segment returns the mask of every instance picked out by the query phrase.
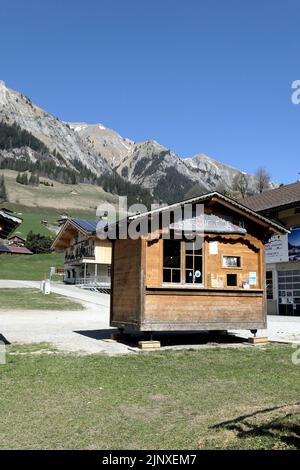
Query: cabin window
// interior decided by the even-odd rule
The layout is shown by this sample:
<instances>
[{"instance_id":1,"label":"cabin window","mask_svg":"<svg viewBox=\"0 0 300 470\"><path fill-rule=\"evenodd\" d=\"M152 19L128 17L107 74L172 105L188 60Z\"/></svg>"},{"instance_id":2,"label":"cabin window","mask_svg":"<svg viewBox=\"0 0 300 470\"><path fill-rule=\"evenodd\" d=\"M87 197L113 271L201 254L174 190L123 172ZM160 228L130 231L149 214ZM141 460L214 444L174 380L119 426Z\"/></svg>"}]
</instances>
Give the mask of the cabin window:
<instances>
[{"instance_id":1,"label":"cabin window","mask_svg":"<svg viewBox=\"0 0 300 470\"><path fill-rule=\"evenodd\" d=\"M237 274L227 274L227 287L237 287Z\"/></svg>"},{"instance_id":2,"label":"cabin window","mask_svg":"<svg viewBox=\"0 0 300 470\"><path fill-rule=\"evenodd\" d=\"M232 268L240 268L241 266L241 257L237 256L223 256L223 267Z\"/></svg>"},{"instance_id":3,"label":"cabin window","mask_svg":"<svg viewBox=\"0 0 300 470\"><path fill-rule=\"evenodd\" d=\"M202 249L195 249L195 243L186 243L185 258L185 282L189 284L203 284L203 276L202 274L203 270L202 253Z\"/></svg>"},{"instance_id":4,"label":"cabin window","mask_svg":"<svg viewBox=\"0 0 300 470\"><path fill-rule=\"evenodd\" d=\"M269 300L273 300L273 272L271 271L267 271L266 274L266 285L267 299Z\"/></svg>"},{"instance_id":5,"label":"cabin window","mask_svg":"<svg viewBox=\"0 0 300 470\"><path fill-rule=\"evenodd\" d=\"M168 283L181 283L181 240L164 240L163 245L163 282Z\"/></svg>"}]
</instances>

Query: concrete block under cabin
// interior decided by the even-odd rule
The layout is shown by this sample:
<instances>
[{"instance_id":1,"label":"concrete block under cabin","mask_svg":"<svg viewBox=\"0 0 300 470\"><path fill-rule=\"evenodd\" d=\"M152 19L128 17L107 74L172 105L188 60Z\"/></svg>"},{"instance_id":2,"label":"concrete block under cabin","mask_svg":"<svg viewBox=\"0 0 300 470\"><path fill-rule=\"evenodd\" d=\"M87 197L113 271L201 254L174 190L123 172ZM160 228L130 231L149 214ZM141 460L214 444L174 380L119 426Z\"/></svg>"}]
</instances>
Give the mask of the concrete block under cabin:
<instances>
[{"instance_id":1,"label":"concrete block under cabin","mask_svg":"<svg viewBox=\"0 0 300 470\"><path fill-rule=\"evenodd\" d=\"M160 349L161 345L160 341L139 341L138 344L139 348L143 350L147 350Z\"/></svg>"},{"instance_id":2,"label":"concrete block under cabin","mask_svg":"<svg viewBox=\"0 0 300 470\"><path fill-rule=\"evenodd\" d=\"M266 328L266 314L265 243L275 234L285 234L287 230L275 222L271 221L231 199L216 192L145 213L127 217L127 227L133 222L141 224L146 221L146 236L135 239L116 237L116 230L112 238L112 276L110 326L143 332L166 331L219 330L257 330ZM190 218L184 217L184 210L188 204L191 208ZM152 227L154 217L156 221L155 231ZM198 237L191 243L190 235ZM203 212L199 216L199 203Z\"/></svg>"},{"instance_id":3,"label":"concrete block under cabin","mask_svg":"<svg viewBox=\"0 0 300 470\"><path fill-rule=\"evenodd\" d=\"M255 345L263 345L268 344L269 340L268 341L268 337L249 337L248 340L249 343Z\"/></svg>"}]
</instances>

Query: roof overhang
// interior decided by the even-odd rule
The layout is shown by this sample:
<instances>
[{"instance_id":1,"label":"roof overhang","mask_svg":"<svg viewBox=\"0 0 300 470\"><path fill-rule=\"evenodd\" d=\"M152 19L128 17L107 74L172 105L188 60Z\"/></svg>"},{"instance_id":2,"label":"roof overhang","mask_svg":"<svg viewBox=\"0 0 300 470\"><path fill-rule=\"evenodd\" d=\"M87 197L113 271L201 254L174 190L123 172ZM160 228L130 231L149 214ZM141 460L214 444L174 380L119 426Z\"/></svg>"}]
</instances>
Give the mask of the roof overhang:
<instances>
[{"instance_id":1,"label":"roof overhang","mask_svg":"<svg viewBox=\"0 0 300 470\"><path fill-rule=\"evenodd\" d=\"M73 233L79 232L80 233L87 237L91 237L94 233L83 229L74 219L67 219L67 221L61 226L60 230L57 235L52 244L51 248L56 251L62 251L69 246L69 242L72 236L68 236L68 232Z\"/></svg>"},{"instance_id":2,"label":"roof overhang","mask_svg":"<svg viewBox=\"0 0 300 470\"><path fill-rule=\"evenodd\" d=\"M0 209L0 238L5 239L16 229L16 227L22 223L22 219L19 218L14 215L9 211L8 213L5 209Z\"/></svg>"},{"instance_id":3,"label":"roof overhang","mask_svg":"<svg viewBox=\"0 0 300 470\"><path fill-rule=\"evenodd\" d=\"M149 211L142 214L135 215L127 217L129 221L151 216L157 213L161 213L165 211L171 211L188 204L199 204L207 202L213 203L216 202L231 210L260 225L274 234L285 234L290 232L286 228L276 222L272 221L243 205L235 200L216 192L212 192L201 196L189 199L176 203Z\"/></svg>"}]
</instances>

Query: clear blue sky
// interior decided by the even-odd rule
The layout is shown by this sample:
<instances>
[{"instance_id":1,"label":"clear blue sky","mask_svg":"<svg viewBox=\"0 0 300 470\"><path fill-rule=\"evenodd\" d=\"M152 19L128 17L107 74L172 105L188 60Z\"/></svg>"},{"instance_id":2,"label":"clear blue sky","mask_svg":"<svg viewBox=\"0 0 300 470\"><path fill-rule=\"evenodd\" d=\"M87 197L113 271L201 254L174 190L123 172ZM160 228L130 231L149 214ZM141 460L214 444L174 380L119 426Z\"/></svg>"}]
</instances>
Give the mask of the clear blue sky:
<instances>
[{"instance_id":1,"label":"clear blue sky","mask_svg":"<svg viewBox=\"0 0 300 470\"><path fill-rule=\"evenodd\" d=\"M21 91L46 110L64 120L73 121L99 122L136 141L154 139L183 156L189 156L203 152L225 163L253 172L257 166L264 164L276 181L289 182L297 179L300 168L300 107L291 103L291 83L300 77L300 0L60 0L0 0L0 34L1 54L0 77L11 87Z\"/></svg>"}]
</instances>

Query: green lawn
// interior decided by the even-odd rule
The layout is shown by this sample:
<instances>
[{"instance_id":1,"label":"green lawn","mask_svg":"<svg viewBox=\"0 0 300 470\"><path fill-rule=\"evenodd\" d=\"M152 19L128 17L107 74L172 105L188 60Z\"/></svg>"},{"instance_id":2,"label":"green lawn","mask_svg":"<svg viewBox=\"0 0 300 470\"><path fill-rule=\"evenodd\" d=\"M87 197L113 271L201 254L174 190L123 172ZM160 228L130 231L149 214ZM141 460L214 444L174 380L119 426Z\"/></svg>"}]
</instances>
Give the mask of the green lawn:
<instances>
[{"instance_id":1,"label":"green lawn","mask_svg":"<svg viewBox=\"0 0 300 470\"><path fill-rule=\"evenodd\" d=\"M73 301L63 296L53 293L45 295L36 289L31 289L27 288L23 289L17 288L9 288L5 289L0 289L0 309L28 310L26 309L39 310L83 310L81 303Z\"/></svg>"},{"instance_id":2,"label":"green lawn","mask_svg":"<svg viewBox=\"0 0 300 470\"><path fill-rule=\"evenodd\" d=\"M158 352L118 357L65 355L61 354L30 354L30 347L8 346L7 365L0 366L1 375L0 388L0 449L52 449L263 449L300 449L299 366L293 365L291 355L294 349L286 346L270 346L262 348L213 348L194 351L178 351ZM34 345L33 351L37 351L38 345Z\"/></svg>"},{"instance_id":3,"label":"green lawn","mask_svg":"<svg viewBox=\"0 0 300 470\"><path fill-rule=\"evenodd\" d=\"M49 231L45 225L41 224L41 220L43 219L47 220L49 224L56 225L61 213L65 211L52 208L32 207L28 207L17 204L9 203L4 203L4 206L14 211L23 220L22 224L18 227L14 233L24 238L26 238L30 229L35 233L39 233L48 236L56 236L53 232ZM79 211L75 209L72 209L67 211L70 217L76 218L91 219L95 219L95 211Z\"/></svg>"},{"instance_id":4,"label":"green lawn","mask_svg":"<svg viewBox=\"0 0 300 470\"><path fill-rule=\"evenodd\" d=\"M48 277L50 266L63 267L64 259L63 253L51 253L53 254L31 255L0 255L0 279L23 280L42 280Z\"/></svg>"}]
</instances>

